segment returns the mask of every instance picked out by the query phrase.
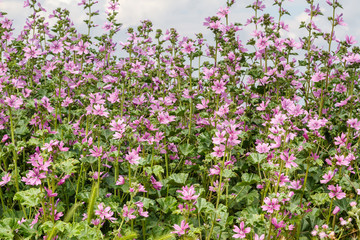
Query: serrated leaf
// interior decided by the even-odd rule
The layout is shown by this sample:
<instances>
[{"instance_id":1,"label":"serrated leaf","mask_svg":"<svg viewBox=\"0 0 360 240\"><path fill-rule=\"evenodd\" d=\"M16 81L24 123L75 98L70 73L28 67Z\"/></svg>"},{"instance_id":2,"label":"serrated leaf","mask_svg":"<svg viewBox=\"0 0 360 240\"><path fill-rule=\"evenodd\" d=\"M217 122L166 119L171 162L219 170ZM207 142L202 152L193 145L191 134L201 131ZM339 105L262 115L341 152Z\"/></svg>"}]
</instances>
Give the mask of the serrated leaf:
<instances>
[{"instance_id":1,"label":"serrated leaf","mask_svg":"<svg viewBox=\"0 0 360 240\"><path fill-rule=\"evenodd\" d=\"M21 205L29 207L34 207L38 205L43 197L44 197L44 193L42 193L40 189L36 188L31 188L31 189L24 191L17 192L14 196L14 198L12 198L16 201L19 201Z\"/></svg>"},{"instance_id":2,"label":"serrated leaf","mask_svg":"<svg viewBox=\"0 0 360 240\"><path fill-rule=\"evenodd\" d=\"M169 196L165 198L160 198L155 200L160 204L161 209L164 213L171 212L175 210L177 206L177 201L174 197L170 196Z\"/></svg>"},{"instance_id":3,"label":"serrated leaf","mask_svg":"<svg viewBox=\"0 0 360 240\"><path fill-rule=\"evenodd\" d=\"M247 184L254 184L260 182L260 179L258 175L251 173L252 174L246 173L244 173L241 177L242 181Z\"/></svg>"},{"instance_id":4,"label":"serrated leaf","mask_svg":"<svg viewBox=\"0 0 360 240\"><path fill-rule=\"evenodd\" d=\"M318 193L310 196L311 198L314 202L315 203L317 204L315 205L321 205L325 203L329 200L329 197L327 193Z\"/></svg>"},{"instance_id":5,"label":"serrated leaf","mask_svg":"<svg viewBox=\"0 0 360 240\"><path fill-rule=\"evenodd\" d=\"M169 181L171 181L171 180L178 184L185 185L186 181L188 177L188 173L176 173L178 174L173 174L169 177Z\"/></svg>"},{"instance_id":6,"label":"serrated leaf","mask_svg":"<svg viewBox=\"0 0 360 240\"><path fill-rule=\"evenodd\" d=\"M193 145L189 144L181 144L183 145L179 145L181 146L179 147L182 154L186 156L190 155L194 150L195 149Z\"/></svg>"}]
</instances>

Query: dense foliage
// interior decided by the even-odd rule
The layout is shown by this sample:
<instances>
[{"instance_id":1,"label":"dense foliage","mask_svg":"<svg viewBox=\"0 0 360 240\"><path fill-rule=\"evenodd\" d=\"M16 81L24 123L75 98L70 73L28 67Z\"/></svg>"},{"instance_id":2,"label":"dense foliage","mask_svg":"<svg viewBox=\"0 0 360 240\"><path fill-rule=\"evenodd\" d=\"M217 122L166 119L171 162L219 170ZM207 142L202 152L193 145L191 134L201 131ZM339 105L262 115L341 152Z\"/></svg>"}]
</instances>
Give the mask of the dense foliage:
<instances>
[{"instance_id":1,"label":"dense foliage","mask_svg":"<svg viewBox=\"0 0 360 240\"><path fill-rule=\"evenodd\" d=\"M281 20L288 12L284 7L288 2L284 0L267 1L278 7L278 17L267 14L264 1L257 0L247 8L255 13L244 25L229 22L230 9L235 2L230 0L212 17L207 18L204 24L214 37L213 46L200 33L193 38L179 36L175 29L153 31L151 21L143 21L137 29L129 28L127 41L114 40L121 26L117 21L118 0L109 0L104 35L93 37L91 31L96 26L93 20L97 1L83 0L79 3L87 13L87 34L78 34L66 9L57 9L49 14L36 0L25 0L24 7L34 9L20 34L15 37L12 22L4 13L0 13L0 140L1 180L0 239L170 239L350 239L359 237L360 211L357 205L360 192L359 157L360 127L359 78L360 54L354 36L338 39L335 34L338 25L344 25L339 0L327 0L323 3L332 10L331 16L323 16L316 0L307 0L309 21L299 26L308 33L300 39L283 37L289 26ZM239 38L245 28L253 28L252 38L243 43ZM329 20L331 29L325 30L316 25L316 20L323 17ZM49 25L48 18L56 24Z\"/></svg>"}]
</instances>

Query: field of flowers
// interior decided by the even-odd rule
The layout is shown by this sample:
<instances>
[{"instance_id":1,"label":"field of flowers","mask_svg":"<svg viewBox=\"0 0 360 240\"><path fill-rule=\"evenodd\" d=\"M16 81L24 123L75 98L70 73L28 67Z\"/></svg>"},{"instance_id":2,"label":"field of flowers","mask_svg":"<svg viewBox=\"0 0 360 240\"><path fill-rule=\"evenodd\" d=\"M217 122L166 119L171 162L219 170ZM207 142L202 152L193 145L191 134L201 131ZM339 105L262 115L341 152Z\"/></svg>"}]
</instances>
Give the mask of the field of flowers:
<instances>
[{"instance_id":1,"label":"field of flowers","mask_svg":"<svg viewBox=\"0 0 360 240\"><path fill-rule=\"evenodd\" d=\"M193 38L180 36L175 29L154 31L151 21L143 21L137 29L128 28L128 39L120 41L115 37L121 26L117 20L119 0L110 0L105 14L94 11L97 1L83 0L78 4L87 14L87 34L78 34L66 9L46 10L35 0L25 0L24 7L34 9L19 35L15 37L12 22L4 12L0 12L0 201L0 239L142 239L146 240L197 239L250 239L254 240L291 239L360 239L360 211L358 198L360 194L359 151L360 136L359 99L360 50L354 37L347 35L345 39L337 39L335 31L344 24L340 0L323 0L333 11L330 16L323 16L317 0L307 0L309 21L300 25L308 33L300 39L282 37L289 27L282 19L289 12L283 7L285 0L266 1L266 5L278 6L278 15L273 17L266 13L265 1L255 0L248 8L254 15L242 24L230 22L231 8L236 2L232 0L224 1L216 15L205 19L204 27L214 35L213 44L200 33ZM105 35L93 36L93 16L106 14ZM241 41L239 37L247 26L255 28L249 41ZM315 23L317 18L327 18L332 28L323 29ZM48 23L49 18L56 21L53 26Z\"/></svg>"}]
</instances>

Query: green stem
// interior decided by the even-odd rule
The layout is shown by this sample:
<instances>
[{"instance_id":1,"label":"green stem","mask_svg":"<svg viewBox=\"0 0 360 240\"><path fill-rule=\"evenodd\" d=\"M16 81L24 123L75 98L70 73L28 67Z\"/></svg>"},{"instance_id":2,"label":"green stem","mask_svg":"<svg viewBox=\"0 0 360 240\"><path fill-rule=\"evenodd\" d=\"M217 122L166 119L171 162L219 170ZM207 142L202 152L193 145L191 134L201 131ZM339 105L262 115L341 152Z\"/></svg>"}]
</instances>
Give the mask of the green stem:
<instances>
[{"instance_id":1,"label":"green stem","mask_svg":"<svg viewBox=\"0 0 360 240\"><path fill-rule=\"evenodd\" d=\"M18 193L19 191L18 176L17 159L18 156L16 152L16 144L14 134L14 128L12 114L11 107L8 107L10 120L11 136L12 142L14 146L13 147L13 158L15 174L15 186ZM20 204L24 214L25 218L27 218L26 213L24 206Z\"/></svg>"},{"instance_id":2,"label":"green stem","mask_svg":"<svg viewBox=\"0 0 360 240\"><path fill-rule=\"evenodd\" d=\"M332 207L333 203L333 199L332 197L331 201L328 215L326 223L328 226L330 218L331 214Z\"/></svg>"}]
</instances>

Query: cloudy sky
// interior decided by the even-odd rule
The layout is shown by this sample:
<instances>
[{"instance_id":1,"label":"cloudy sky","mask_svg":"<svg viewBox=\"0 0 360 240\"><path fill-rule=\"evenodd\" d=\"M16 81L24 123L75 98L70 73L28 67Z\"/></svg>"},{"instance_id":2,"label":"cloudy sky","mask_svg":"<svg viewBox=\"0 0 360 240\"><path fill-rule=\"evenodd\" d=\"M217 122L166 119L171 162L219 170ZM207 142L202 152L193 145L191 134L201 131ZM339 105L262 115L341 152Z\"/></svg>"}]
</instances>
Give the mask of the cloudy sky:
<instances>
[{"instance_id":1,"label":"cloudy sky","mask_svg":"<svg viewBox=\"0 0 360 240\"><path fill-rule=\"evenodd\" d=\"M154 30L158 28L165 30L174 27L183 36L194 38L196 33L202 32L207 40L211 38L211 32L203 26L204 18L215 15L219 7L223 7L227 4L225 0L120 0L120 6L118 18L119 22L123 23L122 32L116 37L118 41L126 41L126 29L129 27L135 27L139 24L141 20L148 19L152 21ZM356 0L339 0L344 9L339 9L337 13L344 13L344 19L348 26L339 26L336 30L336 36L341 39L344 39L345 35L353 35L360 43L360 15L358 12L360 5L360 1ZM306 31L298 29L300 22L308 19L307 14L303 12L307 7L306 0L294 0L293 2L285 1L284 8L290 12L291 16L284 16L285 23L289 25L290 31L284 35L296 38L304 35ZM71 13L71 17L80 32L85 33L87 28L83 21L86 17L82 7L77 5L78 0L39 0L49 15L55 9L59 7L68 9ZM4 11L8 13L8 18L13 19L15 27L18 33L25 22L25 18L30 14L30 10L23 8L23 0L0 0L0 11ZM230 13L230 21L235 22L245 23L248 18L252 16L253 11L245 7L255 0L237 0ZM326 5L325 0L314 0L319 4L325 16L319 17L317 21L318 27L329 32L330 30L327 18L332 12L331 8ZM100 27L106 22L106 16L104 12L108 5L106 0L97 0L100 2L96 5L96 9L100 11L100 15L94 19L99 26L93 33L98 35L104 31ZM278 19L277 10L272 7L273 0L265 0L264 2L268 8L264 11L271 14ZM253 29L245 28L241 37L245 41Z\"/></svg>"}]
</instances>

